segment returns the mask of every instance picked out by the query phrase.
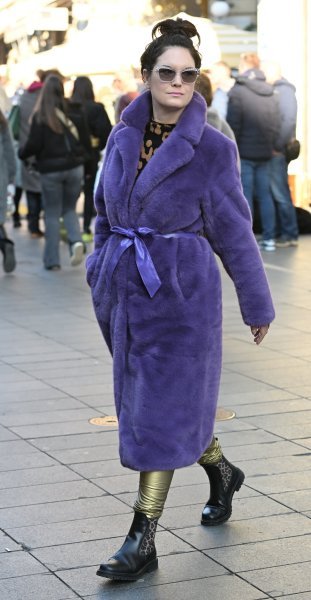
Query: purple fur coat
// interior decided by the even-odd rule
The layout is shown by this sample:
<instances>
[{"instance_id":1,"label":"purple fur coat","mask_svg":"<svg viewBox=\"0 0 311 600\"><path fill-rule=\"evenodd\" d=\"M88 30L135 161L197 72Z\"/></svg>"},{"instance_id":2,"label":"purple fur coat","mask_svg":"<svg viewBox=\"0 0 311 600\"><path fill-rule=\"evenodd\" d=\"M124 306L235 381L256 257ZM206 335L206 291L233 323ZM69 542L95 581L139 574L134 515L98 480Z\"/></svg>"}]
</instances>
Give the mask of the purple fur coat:
<instances>
[{"instance_id":1,"label":"purple fur coat","mask_svg":"<svg viewBox=\"0 0 311 600\"><path fill-rule=\"evenodd\" d=\"M87 259L87 279L91 288L95 312L103 335L113 356L115 402L119 423L120 457L123 465L137 471L166 470L185 466L196 462L212 440L221 368L222 309L220 276L214 254L218 254L235 285L244 322L248 325L262 325L270 323L274 317L274 310L260 254L252 232L250 212L242 191L237 165L235 144L206 123L206 102L196 93L182 114L175 128L135 180L145 127L151 116L151 98L149 92L145 92L131 103L123 113L121 122L113 129L108 142L105 162L96 194L97 215L95 230L95 250ZM206 236L170 237L147 235L144 239L161 282L159 290L150 298L136 265L134 246L129 247L122 255L111 275L111 258L128 238L110 231L111 226L136 229L145 226L163 234L175 232L205 232Z\"/></svg>"}]
</instances>

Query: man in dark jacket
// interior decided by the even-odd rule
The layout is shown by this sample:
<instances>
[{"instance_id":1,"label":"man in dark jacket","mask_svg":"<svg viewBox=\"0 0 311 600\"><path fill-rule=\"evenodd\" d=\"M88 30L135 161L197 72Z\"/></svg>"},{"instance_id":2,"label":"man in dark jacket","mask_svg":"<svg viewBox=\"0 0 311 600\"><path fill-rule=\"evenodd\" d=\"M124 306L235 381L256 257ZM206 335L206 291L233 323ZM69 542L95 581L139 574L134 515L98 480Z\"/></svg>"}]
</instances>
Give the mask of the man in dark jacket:
<instances>
[{"instance_id":1,"label":"man in dark jacket","mask_svg":"<svg viewBox=\"0 0 311 600\"><path fill-rule=\"evenodd\" d=\"M279 130L279 109L277 99L272 86L266 82L264 74L259 68L259 60L256 54L245 54L241 56L239 69L240 75L237 79L235 84L229 93L227 120L235 134L241 160L241 176L244 193L253 213L253 199L255 195L258 201L262 227L262 240L258 243L263 250L271 251L275 250L275 210L272 195L270 190L269 165L273 152L276 137Z\"/></svg>"},{"instance_id":2,"label":"man in dark jacket","mask_svg":"<svg viewBox=\"0 0 311 600\"><path fill-rule=\"evenodd\" d=\"M279 247L297 246L299 233L295 208L292 202L288 180L288 166L285 155L286 146L296 135L297 107L296 91L294 86L287 79L283 78L281 72L279 64L271 61L266 61L262 67L268 81L273 87L279 102L281 120L279 133L275 141L273 154L270 164L270 182L272 194L276 205L278 220L278 230L279 236L275 243Z\"/></svg>"}]
</instances>

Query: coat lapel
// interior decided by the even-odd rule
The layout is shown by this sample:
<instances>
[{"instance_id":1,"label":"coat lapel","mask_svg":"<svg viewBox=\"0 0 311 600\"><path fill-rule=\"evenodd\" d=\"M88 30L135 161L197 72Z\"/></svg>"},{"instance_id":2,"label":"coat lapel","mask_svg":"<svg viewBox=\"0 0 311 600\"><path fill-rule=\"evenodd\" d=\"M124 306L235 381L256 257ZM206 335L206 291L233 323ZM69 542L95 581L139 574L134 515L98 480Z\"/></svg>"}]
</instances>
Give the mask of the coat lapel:
<instances>
[{"instance_id":1,"label":"coat lapel","mask_svg":"<svg viewBox=\"0 0 311 600\"><path fill-rule=\"evenodd\" d=\"M135 183L138 163L146 125L151 119L151 97L150 92L145 92L131 103L124 111L122 117L125 126L118 131L115 136L116 151L120 154L122 165L119 176L118 195L122 200L122 222L125 218L129 224L134 223L140 211L144 200L152 190L178 169L190 162L194 155L195 147L200 141L206 122L206 104L202 97L195 92L193 98L182 114L176 126L167 139L157 150L151 160L145 167ZM131 205L129 208L129 200L131 200Z\"/></svg>"}]
</instances>

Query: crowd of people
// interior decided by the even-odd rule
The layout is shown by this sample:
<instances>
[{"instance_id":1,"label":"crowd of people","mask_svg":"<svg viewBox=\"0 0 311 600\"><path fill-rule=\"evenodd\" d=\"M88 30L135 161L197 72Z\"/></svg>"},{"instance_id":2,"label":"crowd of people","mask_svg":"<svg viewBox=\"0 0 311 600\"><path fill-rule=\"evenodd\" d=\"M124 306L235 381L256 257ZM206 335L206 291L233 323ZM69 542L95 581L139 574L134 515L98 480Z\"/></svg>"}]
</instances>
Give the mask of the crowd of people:
<instances>
[{"instance_id":1,"label":"crowd of people","mask_svg":"<svg viewBox=\"0 0 311 600\"><path fill-rule=\"evenodd\" d=\"M37 71L38 79L32 82L28 88L18 95L11 109L6 115L1 111L1 128L0 145L3 157L2 168L5 174L0 198L1 214L1 248L4 258L4 271L9 272L15 269L14 244L8 237L4 224L5 220L8 189L14 189L14 199L13 226L18 229L21 225L20 202L24 190L27 203L27 223L30 236L34 239L44 237L43 265L47 270L56 271L61 268L59 247L60 241L60 223L65 227L72 267L78 265L84 260L85 244L92 241L91 222L95 214L93 199L93 190L101 152L105 146L112 126L103 103L96 102L91 80L83 75L75 79L71 98L65 98L64 89L64 77L56 68L46 71ZM83 225L81 229L76 209L77 202L83 190L84 196ZM43 213L44 219L44 232L40 227L40 220Z\"/></svg>"},{"instance_id":2,"label":"crowd of people","mask_svg":"<svg viewBox=\"0 0 311 600\"><path fill-rule=\"evenodd\" d=\"M73 266L82 262L86 244L93 241L92 220L95 215L93 196L98 166L112 126L103 104L96 101L91 80L85 76L76 77L71 98L64 98L64 76L56 69L37 71L37 78L24 90L19 88L13 100L13 108L2 87L0 98L0 148L3 174L0 192L0 247L3 254L5 271L10 272L15 268L14 243L6 236L5 223L7 197L14 197L13 227L21 227L20 202L24 191L27 203L27 222L31 238L45 238L44 267L52 271L61 269L59 254L60 222L65 230L65 236L69 243L70 261ZM294 86L282 76L279 65L271 61L261 62L256 54L242 54L237 76L233 77L229 65L220 61L201 74L196 83L196 89L205 99L207 106L207 122L234 141L238 149L237 157L244 194L248 201L253 217L257 220L258 215L262 235L258 245L265 251L297 245L299 234L296 215L288 182L288 145L295 139L297 104ZM120 121L122 112L143 90L133 78L123 81L117 76L112 85L117 93L114 109L116 124ZM81 228L76 212L77 202L82 190L84 194L83 220ZM39 226L44 215L44 231Z\"/></svg>"}]
</instances>

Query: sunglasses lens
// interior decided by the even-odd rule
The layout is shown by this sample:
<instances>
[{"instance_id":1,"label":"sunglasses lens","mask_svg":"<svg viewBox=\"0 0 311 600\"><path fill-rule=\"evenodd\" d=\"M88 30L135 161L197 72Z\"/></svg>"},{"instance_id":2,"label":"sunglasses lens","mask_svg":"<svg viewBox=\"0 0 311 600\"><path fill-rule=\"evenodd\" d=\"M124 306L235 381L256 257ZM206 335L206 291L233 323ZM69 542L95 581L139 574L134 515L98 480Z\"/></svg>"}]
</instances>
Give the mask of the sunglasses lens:
<instances>
[{"instance_id":1,"label":"sunglasses lens","mask_svg":"<svg viewBox=\"0 0 311 600\"><path fill-rule=\"evenodd\" d=\"M193 69L188 69L190 70L185 70L181 72L182 79L184 83L193 83L196 81L197 77L197 71Z\"/></svg>"},{"instance_id":2,"label":"sunglasses lens","mask_svg":"<svg viewBox=\"0 0 311 600\"><path fill-rule=\"evenodd\" d=\"M176 73L173 69L161 67L158 71L159 77L161 81L165 82L169 82L173 81L174 77L175 77Z\"/></svg>"}]
</instances>

